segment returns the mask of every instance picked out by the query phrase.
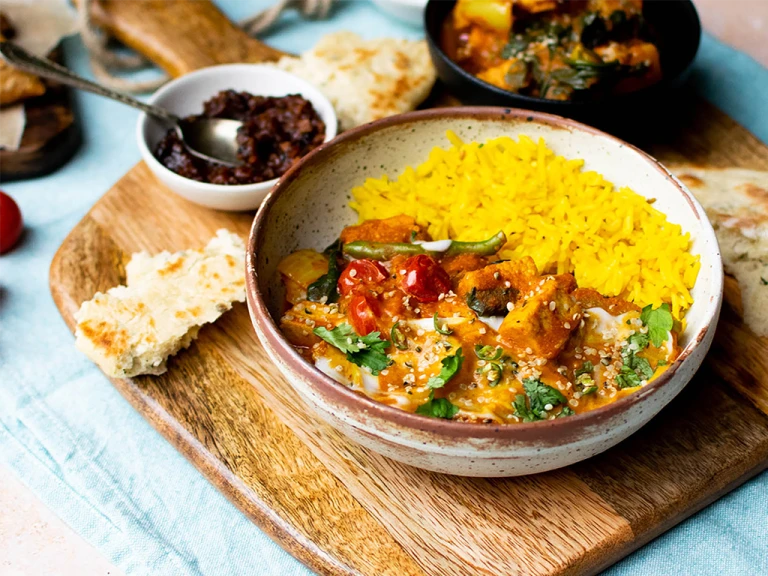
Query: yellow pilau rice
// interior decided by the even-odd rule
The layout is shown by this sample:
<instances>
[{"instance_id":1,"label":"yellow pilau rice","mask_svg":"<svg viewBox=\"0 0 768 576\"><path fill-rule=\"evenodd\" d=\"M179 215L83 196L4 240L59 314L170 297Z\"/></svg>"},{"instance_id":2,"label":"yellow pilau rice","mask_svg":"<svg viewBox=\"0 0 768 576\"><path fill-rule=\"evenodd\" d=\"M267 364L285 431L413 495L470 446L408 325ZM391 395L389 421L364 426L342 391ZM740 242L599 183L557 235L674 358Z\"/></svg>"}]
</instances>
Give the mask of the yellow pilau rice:
<instances>
[{"instance_id":1,"label":"yellow pilau rice","mask_svg":"<svg viewBox=\"0 0 768 576\"><path fill-rule=\"evenodd\" d=\"M700 267L699 257L689 253L690 237L640 195L625 187L617 190L597 172L582 170L583 160L571 160L555 155L542 138L537 143L522 134L517 141L509 137L501 137L483 143L465 143L450 131L446 134L452 145L449 149L433 148L427 161L415 168L409 167L396 179L369 179L361 186L354 188L352 206L363 220L407 214L427 228L433 239L482 240L503 229L509 239L500 256L510 259L532 256L541 273L573 273L580 288L592 288L607 296L619 296L640 305L670 303L674 317L680 318L693 301L689 291L693 287Z\"/></svg>"}]
</instances>

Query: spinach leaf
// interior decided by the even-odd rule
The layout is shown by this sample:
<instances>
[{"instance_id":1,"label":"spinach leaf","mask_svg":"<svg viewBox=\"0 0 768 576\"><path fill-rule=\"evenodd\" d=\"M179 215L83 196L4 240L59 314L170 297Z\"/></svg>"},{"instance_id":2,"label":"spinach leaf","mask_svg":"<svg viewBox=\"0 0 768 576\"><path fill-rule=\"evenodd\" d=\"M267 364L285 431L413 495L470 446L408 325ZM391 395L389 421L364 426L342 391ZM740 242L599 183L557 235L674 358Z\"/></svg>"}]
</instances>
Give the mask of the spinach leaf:
<instances>
[{"instance_id":1,"label":"spinach leaf","mask_svg":"<svg viewBox=\"0 0 768 576\"><path fill-rule=\"evenodd\" d=\"M315 302L323 301L328 303L337 302L339 295L337 285L341 271L339 270L338 259L341 254L342 245L339 239L323 251L329 260L328 272L308 286L307 295L308 300Z\"/></svg>"}]
</instances>

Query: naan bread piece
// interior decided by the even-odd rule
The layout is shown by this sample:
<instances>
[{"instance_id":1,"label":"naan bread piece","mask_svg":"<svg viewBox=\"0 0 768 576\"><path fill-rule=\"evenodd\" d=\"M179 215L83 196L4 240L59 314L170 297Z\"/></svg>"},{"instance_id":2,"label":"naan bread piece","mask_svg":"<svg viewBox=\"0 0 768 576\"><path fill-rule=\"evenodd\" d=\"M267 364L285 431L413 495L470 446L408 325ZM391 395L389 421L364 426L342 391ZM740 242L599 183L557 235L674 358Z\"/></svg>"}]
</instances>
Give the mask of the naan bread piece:
<instances>
[{"instance_id":1,"label":"naan bread piece","mask_svg":"<svg viewBox=\"0 0 768 576\"><path fill-rule=\"evenodd\" d=\"M7 63L2 59L0 59L0 105L5 105L20 101L32 97L42 95L46 89L44 84L38 77L16 69ZM0 33L0 42L7 39Z\"/></svg>"},{"instance_id":2,"label":"naan bread piece","mask_svg":"<svg viewBox=\"0 0 768 576\"><path fill-rule=\"evenodd\" d=\"M123 378L146 374L161 374L165 372L168 357L189 346L203 324L213 322L236 302L245 301L244 245L239 236L221 229L203 250L187 250L175 253L165 252L152 256L145 252L134 254L126 268L128 285L115 287L104 293L98 293L90 300L83 303L77 314L76 345L109 376Z\"/></svg>"},{"instance_id":3,"label":"naan bread piece","mask_svg":"<svg viewBox=\"0 0 768 576\"><path fill-rule=\"evenodd\" d=\"M299 76L318 87L333 104L340 122L340 128L344 130L385 117L413 110L427 97L436 79L436 72L431 61L426 42L387 38L364 40L355 33L343 31L325 35L314 48L299 57L285 57L276 63L277 67Z\"/></svg>"},{"instance_id":4,"label":"naan bread piece","mask_svg":"<svg viewBox=\"0 0 768 576\"><path fill-rule=\"evenodd\" d=\"M693 165L670 165L669 170L688 187L705 209L715 230L719 242L725 270L737 279L741 290L745 321L752 331L761 336L768 336L768 172L731 168L726 169L701 167Z\"/></svg>"}]
</instances>

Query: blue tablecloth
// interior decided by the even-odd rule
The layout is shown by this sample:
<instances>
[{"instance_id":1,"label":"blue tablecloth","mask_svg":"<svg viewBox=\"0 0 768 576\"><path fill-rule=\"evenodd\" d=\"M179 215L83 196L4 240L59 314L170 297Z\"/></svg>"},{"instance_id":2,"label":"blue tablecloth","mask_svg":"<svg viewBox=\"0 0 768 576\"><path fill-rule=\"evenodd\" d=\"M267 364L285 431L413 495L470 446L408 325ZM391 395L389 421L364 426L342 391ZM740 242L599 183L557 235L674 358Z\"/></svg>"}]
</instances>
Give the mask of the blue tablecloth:
<instances>
[{"instance_id":1,"label":"blue tablecloth","mask_svg":"<svg viewBox=\"0 0 768 576\"><path fill-rule=\"evenodd\" d=\"M27 228L23 243L0 260L0 459L68 524L128 574L262 575L306 575L310 572L270 540L210 485L197 471L139 416L95 367L73 347L73 339L54 306L48 290L48 268L54 252L69 231L104 192L140 158L134 139L135 111L92 95L78 94L77 104L84 131L84 146L67 166L49 177L4 186L21 206ZM688 574L725 576L768 574L768 474L762 474L611 568L611 575ZM768 143L768 71L751 59L705 35L693 78L701 93ZM322 34L335 29L353 29L368 37L390 35L421 37L421 31L391 21L366 2L343 3L327 22L299 22L291 16L266 39L277 47L294 51L310 48ZM67 63L79 73L90 76L86 55L78 39L66 41ZM229 15L240 19L268 3L234 1L220 2Z\"/></svg>"}]
</instances>

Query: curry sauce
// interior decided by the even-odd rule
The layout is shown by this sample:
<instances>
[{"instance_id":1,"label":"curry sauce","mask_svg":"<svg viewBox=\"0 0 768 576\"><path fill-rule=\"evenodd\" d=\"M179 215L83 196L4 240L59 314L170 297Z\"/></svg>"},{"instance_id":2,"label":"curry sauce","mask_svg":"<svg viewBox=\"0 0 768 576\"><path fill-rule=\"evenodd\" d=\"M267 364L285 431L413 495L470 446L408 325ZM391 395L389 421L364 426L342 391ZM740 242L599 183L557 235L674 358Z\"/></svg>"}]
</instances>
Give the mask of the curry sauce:
<instances>
[{"instance_id":1,"label":"curry sauce","mask_svg":"<svg viewBox=\"0 0 768 576\"><path fill-rule=\"evenodd\" d=\"M377 401L411 412L460 421L503 424L558 418L594 409L635 391L662 373L680 352L669 306L643 308L620 298L605 298L593 289L579 289L572 274L540 274L530 257L504 262L495 255L506 241L503 233L479 242L433 241L411 217L399 216L385 220L371 220L342 230L340 240L323 253L304 249L287 256L279 265L286 296L286 309L280 322L283 333L307 361L338 382Z\"/></svg>"}]
</instances>

